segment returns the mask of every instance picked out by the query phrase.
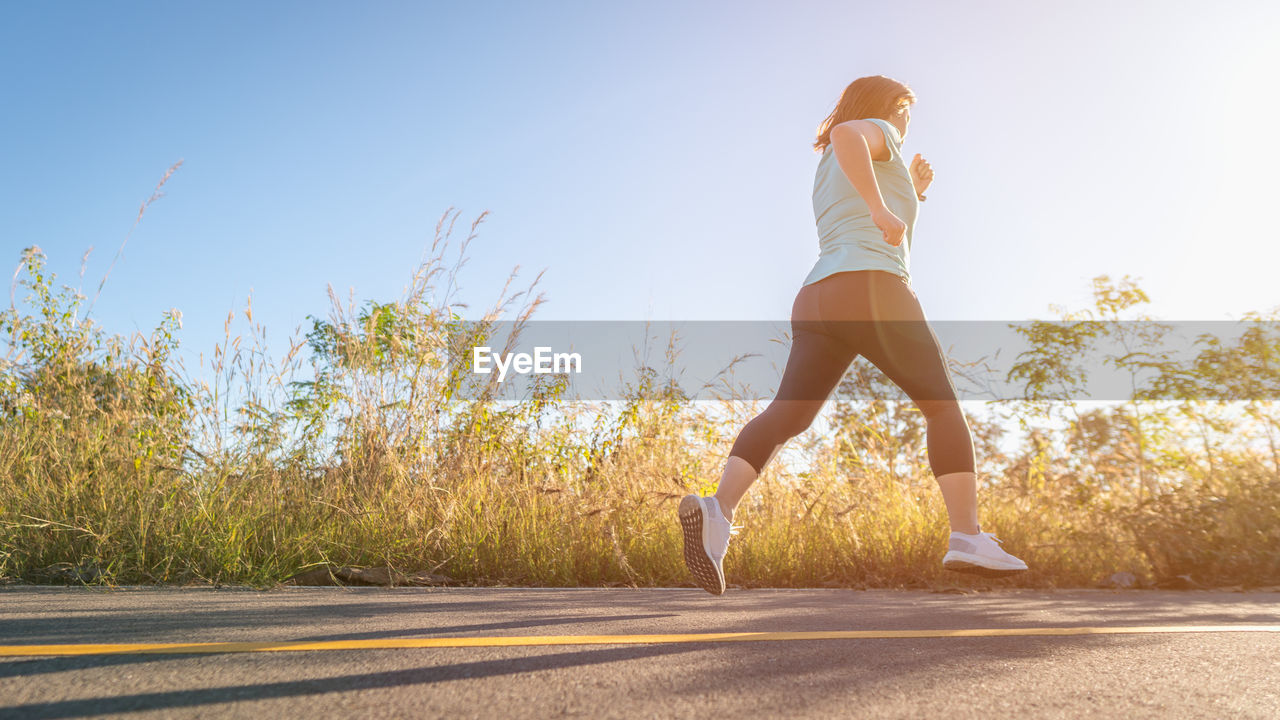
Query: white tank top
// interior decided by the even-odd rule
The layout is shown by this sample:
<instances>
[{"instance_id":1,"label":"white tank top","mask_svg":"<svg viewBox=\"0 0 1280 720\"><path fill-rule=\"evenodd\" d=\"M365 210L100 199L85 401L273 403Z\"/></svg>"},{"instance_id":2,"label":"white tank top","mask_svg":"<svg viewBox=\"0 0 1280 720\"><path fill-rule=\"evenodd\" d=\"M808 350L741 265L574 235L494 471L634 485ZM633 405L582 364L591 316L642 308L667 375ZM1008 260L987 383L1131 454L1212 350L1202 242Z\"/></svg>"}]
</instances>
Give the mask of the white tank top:
<instances>
[{"instance_id":1,"label":"white tank top","mask_svg":"<svg viewBox=\"0 0 1280 720\"><path fill-rule=\"evenodd\" d=\"M808 285L838 272L862 270L880 270L897 274L909 282L910 251L919 202L907 165L901 153L901 138L896 127L881 118L866 118L882 129L891 157L887 160L872 162L873 172L887 207L907 225L903 242L897 248L884 241L882 232L871 219L870 208L839 167L832 144L825 148L817 167L813 190L813 208L819 240L819 258L803 284Z\"/></svg>"}]
</instances>

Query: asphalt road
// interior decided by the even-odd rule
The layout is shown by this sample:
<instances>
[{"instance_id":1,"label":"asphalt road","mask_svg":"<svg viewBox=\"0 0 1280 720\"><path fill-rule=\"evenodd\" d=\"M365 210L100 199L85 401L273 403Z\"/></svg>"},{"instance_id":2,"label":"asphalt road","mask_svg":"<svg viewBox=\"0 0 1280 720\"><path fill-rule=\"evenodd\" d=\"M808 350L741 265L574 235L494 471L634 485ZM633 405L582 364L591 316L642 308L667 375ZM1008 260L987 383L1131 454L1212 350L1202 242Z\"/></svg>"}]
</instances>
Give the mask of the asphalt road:
<instances>
[{"instance_id":1,"label":"asphalt road","mask_svg":"<svg viewBox=\"0 0 1280 720\"><path fill-rule=\"evenodd\" d=\"M1225 629L1248 625L1280 629L1280 593L1182 591L1002 590L963 595L922 592L819 590L733 590L718 598L694 589L628 589L294 588L271 590L11 587L0 589L0 655L19 646L85 644L230 642L275 644L271 652L117 652L64 656L0 656L0 717L59 718L117 714L138 717L696 717L1079 718L1280 717L1280 631ZM881 637L747 636L748 642L691 640L681 634L882 631L938 631L927 637ZM540 638L551 645L377 648L406 638L477 638L480 645L515 636ZM947 636L949 630L1066 628L1067 635ZM286 642L344 641L358 649L281 650ZM1151 628L1175 631L1094 634L1081 628Z\"/></svg>"}]
</instances>

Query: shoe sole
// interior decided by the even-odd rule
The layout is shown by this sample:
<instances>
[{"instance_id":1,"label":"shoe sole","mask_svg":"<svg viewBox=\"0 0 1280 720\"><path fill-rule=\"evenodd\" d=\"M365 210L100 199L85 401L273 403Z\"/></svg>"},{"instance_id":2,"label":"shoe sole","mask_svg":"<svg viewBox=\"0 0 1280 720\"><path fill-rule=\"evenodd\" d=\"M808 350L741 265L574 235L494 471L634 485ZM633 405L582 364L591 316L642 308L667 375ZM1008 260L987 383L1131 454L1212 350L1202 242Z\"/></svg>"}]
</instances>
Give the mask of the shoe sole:
<instances>
[{"instance_id":1,"label":"shoe sole","mask_svg":"<svg viewBox=\"0 0 1280 720\"><path fill-rule=\"evenodd\" d=\"M693 495L682 498L678 511L684 542L684 558L687 566L699 587L714 595L721 595L725 589L723 576L706 551L704 537L703 507L699 498Z\"/></svg>"},{"instance_id":2,"label":"shoe sole","mask_svg":"<svg viewBox=\"0 0 1280 720\"><path fill-rule=\"evenodd\" d=\"M985 577L1003 577L1026 572L1027 568L1009 568L991 567L959 557L955 557L950 551L943 561L943 569L964 573L973 574Z\"/></svg>"}]
</instances>

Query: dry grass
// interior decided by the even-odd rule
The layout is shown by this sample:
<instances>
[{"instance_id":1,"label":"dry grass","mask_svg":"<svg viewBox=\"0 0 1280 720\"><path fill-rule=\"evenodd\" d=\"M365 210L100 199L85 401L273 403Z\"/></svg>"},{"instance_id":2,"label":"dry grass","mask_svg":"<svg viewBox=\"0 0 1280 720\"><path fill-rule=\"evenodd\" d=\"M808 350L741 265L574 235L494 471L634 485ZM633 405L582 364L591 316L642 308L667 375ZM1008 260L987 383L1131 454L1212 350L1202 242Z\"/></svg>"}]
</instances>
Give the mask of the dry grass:
<instances>
[{"instance_id":1,"label":"dry grass","mask_svg":"<svg viewBox=\"0 0 1280 720\"><path fill-rule=\"evenodd\" d=\"M518 404L500 404L496 388L450 362L450 349L468 347L486 332L486 323L462 323L455 281L482 214L450 263L445 259L457 216L446 213L404 296L392 303L345 307L331 294L330 315L272 359L257 325L247 338L228 334L209 360L209 383L191 381L174 358L180 315L169 312L150 337L108 337L79 311L84 298L68 288L56 292L38 247L24 253L18 276L30 296L0 317L8 349L0 373L0 576L38 581L69 577L55 568L80 567L79 578L104 583L242 583L266 587L318 563L435 571L463 583L539 585L687 585L673 510L685 492L709 493L736 432L754 408L734 400L717 407L672 394L641 368L613 408L565 403L554 380ZM1144 426L1124 407L1092 413L1078 427L1109 427L1108 445L1086 434L1035 430L1043 404L1012 404L1007 417L1033 429L1019 450L1006 455L995 446L1001 424L973 420L982 462L982 520L1034 569L1018 580L971 581L943 575L947 516L917 441L907 443L880 406L865 401L872 390L904 404L873 379L853 373L841 388L831 432L792 440L807 447L814 466L803 472L776 460L739 512L745 531L734 542L727 565L729 583L754 586L1090 585L1116 571L1132 571L1149 584L1186 575L1204 585L1280 583L1280 514L1275 457L1245 449L1244 439L1276 428L1265 412L1225 421L1213 406L1188 402L1143 411L1183 429L1132 449ZM543 298L530 287L512 293L513 274L485 318L527 321ZM920 422L901 412L894 423Z\"/></svg>"}]
</instances>

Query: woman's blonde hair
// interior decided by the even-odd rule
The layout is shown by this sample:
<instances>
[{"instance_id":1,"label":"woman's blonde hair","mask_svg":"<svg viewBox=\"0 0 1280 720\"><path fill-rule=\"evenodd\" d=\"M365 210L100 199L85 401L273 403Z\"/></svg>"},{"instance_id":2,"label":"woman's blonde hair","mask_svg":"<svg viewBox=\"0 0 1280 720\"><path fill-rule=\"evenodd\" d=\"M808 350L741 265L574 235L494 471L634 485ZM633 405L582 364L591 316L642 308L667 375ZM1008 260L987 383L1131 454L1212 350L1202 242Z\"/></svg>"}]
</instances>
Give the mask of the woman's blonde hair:
<instances>
[{"instance_id":1,"label":"woman's blonde hair","mask_svg":"<svg viewBox=\"0 0 1280 720\"><path fill-rule=\"evenodd\" d=\"M835 108L819 127L819 133L813 147L818 151L823 151L830 142L830 130L836 125L854 119L876 118L888 120L896 110L897 106L904 98L909 102L914 103L916 98L913 92L906 84L882 75L857 78L845 88Z\"/></svg>"}]
</instances>

